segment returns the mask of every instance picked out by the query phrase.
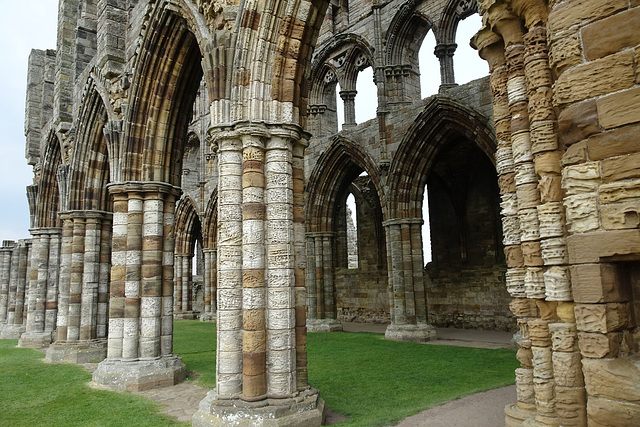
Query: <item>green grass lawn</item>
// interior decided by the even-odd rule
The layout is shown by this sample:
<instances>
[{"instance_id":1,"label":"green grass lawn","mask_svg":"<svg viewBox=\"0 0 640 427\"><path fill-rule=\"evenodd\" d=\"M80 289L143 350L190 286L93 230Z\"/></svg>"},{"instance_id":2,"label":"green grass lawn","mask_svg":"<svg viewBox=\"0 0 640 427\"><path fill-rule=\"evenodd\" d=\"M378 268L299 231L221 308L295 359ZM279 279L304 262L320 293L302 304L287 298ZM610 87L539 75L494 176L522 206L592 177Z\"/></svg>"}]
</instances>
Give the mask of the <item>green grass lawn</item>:
<instances>
[{"instance_id":1,"label":"green grass lawn","mask_svg":"<svg viewBox=\"0 0 640 427\"><path fill-rule=\"evenodd\" d=\"M320 395L332 409L350 418L340 426L381 426L390 424L429 407L473 393L513 383L515 369L518 364L513 350L488 350L387 341L381 334L359 333L309 333L308 338L309 383L320 390ZM0 425L15 426L158 426L183 425L157 413L158 405L143 398L126 393L96 390L87 387L92 376L81 367L73 365L53 365L45 363L43 353L34 350L14 348L18 340L0 340ZM215 387L215 324L184 320L175 320L174 351L183 358L192 377L201 385L210 388Z\"/></svg>"},{"instance_id":2,"label":"green grass lawn","mask_svg":"<svg viewBox=\"0 0 640 427\"><path fill-rule=\"evenodd\" d=\"M121 426L125 427L140 426L187 426L191 423L179 423L157 411L160 405L145 398L127 393L92 389L88 386L91 376L83 367L75 365L45 363L43 353L36 350L16 348L17 340L0 340L0 426L22 426Z\"/></svg>"}]
</instances>

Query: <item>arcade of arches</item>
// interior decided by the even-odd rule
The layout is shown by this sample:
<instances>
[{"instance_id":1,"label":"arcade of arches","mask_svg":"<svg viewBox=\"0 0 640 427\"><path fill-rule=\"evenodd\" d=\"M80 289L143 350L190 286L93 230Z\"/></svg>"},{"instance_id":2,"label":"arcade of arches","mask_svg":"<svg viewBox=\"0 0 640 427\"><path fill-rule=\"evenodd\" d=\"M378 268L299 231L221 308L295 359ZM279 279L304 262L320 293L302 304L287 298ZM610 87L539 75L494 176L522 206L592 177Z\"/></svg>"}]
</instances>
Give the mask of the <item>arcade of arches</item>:
<instances>
[{"instance_id":1,"label":"arcade of arches","mask_svg":"<svg viewBox=\"0 0 640 427\"><path fill-rule=\"evenodd\" d=\"M343 321L387 323L387 339L421 341L436 339L435 325L514 331L521 367L516 370L517 401L505 408L507 425L633 426L640 417L640 313L640 3L635 0L330 0L246 0L59 0L57 50L31 51L26 106L26 157L35 174L27 191L31 215L31 239L4 242L0 250L0 337L19 338L19 346L45 348L50 362L73 363L101 360L92 380L104 388L135 390L174 384L185 377L185 366L172 349L174 317L217 321L216 386L201 403L193 425L223 425L231 419L275 425L320 425L323 411L322 392L310 387L307 380L306 331L341 331ZM490 76L458 85L454 73L457 24L478 12L483 22L472 42L489 66ZM438 93L421 100L418 52L427 33L435 36L440 86ZM360 71L372 67L376 93L357 93L356 84ZM376 118L357 124L356 104L377 102ZM430 255L423 252L423 226L431 239ZM343 123L338 130L338 102L343 103Z\"/></svg>"}]
</instances>

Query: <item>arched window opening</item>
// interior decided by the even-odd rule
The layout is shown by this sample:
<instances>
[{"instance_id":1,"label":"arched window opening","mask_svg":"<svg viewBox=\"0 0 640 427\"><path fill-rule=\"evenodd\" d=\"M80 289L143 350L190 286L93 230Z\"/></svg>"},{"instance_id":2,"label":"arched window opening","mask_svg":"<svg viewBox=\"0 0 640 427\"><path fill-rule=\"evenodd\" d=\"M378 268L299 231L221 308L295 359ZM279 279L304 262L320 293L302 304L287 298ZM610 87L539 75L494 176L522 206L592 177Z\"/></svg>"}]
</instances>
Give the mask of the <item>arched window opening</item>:
<instances>
[{"instance_id":1,"label":"arched window opening","mask_svg":"<svg viewBox=\"0 0 640 427\"><path fill-rule=\"evenodd\" d=\"M457 46L454 57L454 71L456 83L460 84L464 84L476 79L484 77L489 74L488 63L480 58L477 51L470 46L470 41L473 36L482 26L481 18L478 14L474 14L459 22L456 33L456 42Z\"/></svg>"},{"instance_id":2,"label":"arched window opening","mask_svg":"<svg viewBox=\"0 0 640 427\"><path fill-rule=\"evenodd\" d=\"M432 254L431 237L431 231L429 209L429 200L428 187L429 186L425 185L424 193L423 208L423 218L424 222L422 228L423 256L425 265L431 262L433 258Z\"/></svg>"},{"instance_id":3,"label":"arched window opening","mask_svg":"<svg viewBox=\"0 0 640 427\"><path fill-rule=\"evenodd\" d=\"M424 38L418 54L419 61L421 97L425 98L432 95L437 94L441 82L440 65L438 59L434 53L436 45L435 36L431 30Z\"/></svg>"},{"instance_id":4,"label":"arched window opening","mask_svg":"<svg viewBox=\"0 0 640 427\"><path fill-rule=\"evenodd\" d=\"M347 236L347 254L348 258L347 269L357 269L359 265L358 260L358 247L357 224L357 209L354 196L351 192L347 198L346 205L346 214Z\"/></svg>"},{"instance_id":5,"label":"arched window opening","mask_svg":"<svg viewBox=\"0 0 640 427\"><path fill-rule=\"evenodd\" d=\"M356 98L356 123L362 123L375 118L378 103L377 100L377 87L374 81L373 71L372 67L367 67L358 74L358 78L356 84L356 89L357 93Z\"/></svg>"}]
</instances>

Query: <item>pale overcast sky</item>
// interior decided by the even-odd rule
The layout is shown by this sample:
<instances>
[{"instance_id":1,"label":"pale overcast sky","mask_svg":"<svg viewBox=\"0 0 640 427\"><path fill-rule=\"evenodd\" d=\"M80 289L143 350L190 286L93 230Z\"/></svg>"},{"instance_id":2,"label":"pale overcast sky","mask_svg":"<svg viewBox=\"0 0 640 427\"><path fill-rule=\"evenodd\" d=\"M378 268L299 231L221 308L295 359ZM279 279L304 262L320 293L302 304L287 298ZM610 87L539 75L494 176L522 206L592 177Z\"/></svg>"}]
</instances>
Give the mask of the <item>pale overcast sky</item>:
<instances>
[{"instance_id":1,"label":"pale overcast sky","mask_svg":"<svg viewBox=\"0 0 640 427\"><path fill-rule=\"evenodd\" d=\"M26 186L32 183L32 168L25 163L24 111L28 56L32 49L56 49L57 0L25 0L5 1L0 19L0 40L3 63L0 69L0 124L4 136L0 141L0 240L15 240L29 237L29 212L26 194ZM468 46L468 40L480 26L480 19L476 14L461 23L460 36L457 41L459 46L454 57L456 78L457 82L463 83L489 74L486 63L478 58L477 53ZM439 65L433 54L433 46L429 35L425 40L424 53L420 56L428 58L422 67L423 78L428 77L430 89L425 90L427 94L436 92L439 84ZM367 103L372 112L358 112L358 122L375 116L375 102ZM371 92L375 93L375 89L371 87Z\"/></svg>"},{"instance_id":2,"label":"pale overcast sky","mask_svg":"<svg viewBox=\"0 0 640 427\"><path fill-rule=\"evenodd\" d=\"M0 17L0 40L2 63L0 67L0 127L4 136L0 139L0 240L15 240L29 237L29 213L26 195L26 186L32 183L32 168L25 163L24 111L28 56L32 48L45 49L56 49L57 0L4 0Z\"/></svg>"}]
</instances>

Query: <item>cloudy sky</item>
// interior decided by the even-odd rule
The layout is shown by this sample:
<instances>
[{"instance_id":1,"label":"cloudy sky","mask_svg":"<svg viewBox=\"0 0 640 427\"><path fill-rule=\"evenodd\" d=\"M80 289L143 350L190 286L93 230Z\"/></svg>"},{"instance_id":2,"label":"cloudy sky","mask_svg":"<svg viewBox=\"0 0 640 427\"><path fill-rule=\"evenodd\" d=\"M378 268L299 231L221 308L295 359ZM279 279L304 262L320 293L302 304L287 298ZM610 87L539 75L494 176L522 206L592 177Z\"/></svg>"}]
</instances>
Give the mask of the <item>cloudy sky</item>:
<instances>
[{"instance_id":1,"label":"cloudy sky","mask_svg":"<svg viewBox=\"0 0 640 427\"><path fill-rule=\"evenodd\" d=\"M32 183L32 168L26 164L25 156L24 115L25 94L28 56L32 48L45 49L56 49L57 0L4 0L0 17L0 51L3 62L0 67L0 127L2 131L0 142L0 240L15 240L21 238L28 238L29 214L25 188Z\"/></svg>"},{"instance_id":2,"label":"cloudy sky","mask_svg":"<svg viewBox=\"0 0 640 427\"><path fill-rule=\"evenodd\" d=\"M13 240L29 237L29 213L25 187L32 183L32 168L25 163L24 111L28 56L31 49L56 49L57 0L5 0L0 18L0 43L3 63L0 69L0 127L4 133L0 141L0 240ZM458 48L454 58L456 65L455 70L457 82L462 83L487 75L488 69L486 65L468 45L468 40L480 26L480 19L476 14L462 22L459 27ZM423 81L423 96L435 93L439 84L439 65L433 54L435 42L431 33L426 37L420 57ZM360 102L357 111L358 121L364 121L375 116L375 102ZM359 93L375 92L375 86L368 88L359 89ZM359 79L359 82L373 81L371 77Z\"/></svg>"}]
</instances>

